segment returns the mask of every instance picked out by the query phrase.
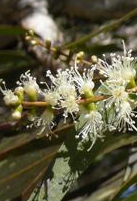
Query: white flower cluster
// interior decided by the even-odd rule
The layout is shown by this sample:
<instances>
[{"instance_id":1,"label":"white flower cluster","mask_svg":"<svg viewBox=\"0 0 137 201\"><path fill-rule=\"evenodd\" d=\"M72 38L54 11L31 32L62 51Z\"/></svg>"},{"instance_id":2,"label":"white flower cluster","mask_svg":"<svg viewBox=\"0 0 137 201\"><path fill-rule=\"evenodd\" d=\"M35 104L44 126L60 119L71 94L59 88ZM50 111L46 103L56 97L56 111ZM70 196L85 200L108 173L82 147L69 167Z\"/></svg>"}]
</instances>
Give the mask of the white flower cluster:
<instances>
[{"instance_id":1,"label":"white flower cluster","mask_svg":"<svg viewBox=\"0 0 137 201\"><path fill-rule=\"evenodd\" d=\"M75 113L79 111L79 109L78 105L76 101L78 97L74 83L73 76L72 78L71 70L67 69L64 71L58 70L56 76L53 76L49 70L47 73L47 77L49 77L51 81L52 85L50 91L50 95L49 95L46 90L44 96L45 96L45 100L49 102L53 107L56 105L57 105L59 109L63 109L64 111L63 115L65 118L65 122L68 115L69 114L71 114L73 118L74 119L75 119L73 115ZM56 101L53 106L53 99L56 100Z\"/></svg>"},{"instance_id":2,"label":"white flower cluster","mask_svg":"<svg viewBox=\"0 0 137 201\"><path fill-rule=\"evenodd\" d=\"M50 83L50 87L45 81L46 89L40 89L40 88L36 81L36 78L32 77L28 71L23 75L21 75L20 79L17 83L18 86L13 93L11 90L7 90L4 82L4 88L1 87L0 89L4 96L4 100L6 105L15 105L15 102L19 106L25 100L27 95L27 100L32 102L35 101L39 101L39 96L41 96L43 102L49 103L45 110L47 111L44 116L44 119L37 122L35 121L36 125L39 125L41 121L43 126L47 126L54 125L54 119L55 113L53 112L57 110L63 113L64 123L66 123L66 118L70 115L76 125L81 121L79 128L78 133L76 137L80 139L85 140L90 139L93 145L98 137L102 137L103 130L115 128L119 131L132 130L137 130L135 123L136 112L132 110L136 107L136 100L131 97L131 93L130 91L136 87L135 79L136 79L135 58L131 57L131 51L127 51L124 44L124 55L122 56L114 54L110 54L110 64L105 60L107 59L102 60L100 59L96 65L91 66L91 69L84 69L82 74L80 73L76 61L75 66L65 70L58 70L55 76L50 72L52 71L48 71L46 76ZM102 101L96 103L92 99L96 96L102 96L106 97L104 101L106 111L109 119L109 115L114 118L111 121L106 122L106 119L102 110ZM100 80L100 86L98 90L95 86L96 84L94 81L94 72L97 71L105 78L105 81ZM48 113L50 113L50 118L47 117ZM90 100L84 103L83 100ZM133 90L135 96L136 95L135 90ZM36 120L38 118L31 118Z\"/></svg>"},{"instance_id":3,"label":"white flower cluster","mask_svg":"<svg viewBox=\"0 0 137 201\"><path fill-rule=\"evenodd\" d=\"M135 79L136 77L136 69L135 71L136 65L136 60L135 58L131 56L131 50L127 51L126 50L124 43L123 42L124 50L124 55L120 55L112 54L110 55L111 61L109 65L106 61L107 60L99 60L99 69L100 73L106 77L108 79L104 82L101 81L102 86L104 86L100 89L100 93L104 95L108 95L110 97L106 99L106 108L111 108L113 107L115 114L114 120L113 123L114 128L119 130L120 132L123 128L123 130L126 131L126 127L127 125L129 130L133 130L133 129L137 131L137 129L135 125L134 117L136 117L136 112L131 109L136 106L135 102L137 102L135 100L130 98L130 94L128 93L128 89L136 87Z\"/></svg>"}]
</instances>

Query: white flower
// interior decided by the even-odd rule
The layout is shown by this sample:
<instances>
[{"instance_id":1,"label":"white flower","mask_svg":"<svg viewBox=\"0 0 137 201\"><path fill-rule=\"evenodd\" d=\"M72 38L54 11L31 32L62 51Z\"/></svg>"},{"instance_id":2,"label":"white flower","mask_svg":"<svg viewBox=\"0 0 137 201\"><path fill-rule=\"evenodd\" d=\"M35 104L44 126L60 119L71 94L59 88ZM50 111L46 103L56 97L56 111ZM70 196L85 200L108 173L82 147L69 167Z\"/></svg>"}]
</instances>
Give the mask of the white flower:
<instances>
[{"instance_id":1,"label":"white flower","mask_svg":"<svg viewBox=\"0 0 137 201\"><path fill-rule=\"evenodd\" d=\"M114 123L114 125L120 132L123 128L124 133L127 129L127 127L129 131L133 130L137 131L137 127L135 125L135 121L131 118L135 118L137 116L135 111L132 111L132 109L129 102L127 101L125 101L120 104L120 109L116 117L116 119Z\"/></svg>"},{"instance_id":2,"label":"white flower","mask_svg":"<svg viewBox=\"0 0 137 201\"><path fill-rule=\"evenodd\" d=\"M15 94L23 94L24 90L24 88L20 86L18 87L16 87L15 90Z\"/></svg>"},{"instance_id":3,"label":"white flower","mask_svg":"<svg viewBox=\"0 0 137 201\"><path fill-rule=\"evenodd\" d=\"M72 117L75 122L73 113L75 113L79 111L79 107L76 101L77 99L77 95L76 90L73 84L66 83L66 84L61 83L61 84L58 89L61 97L59 104L61 110L62 107L64 109L64 113L63 115L65 119L65 123L66 121L67 116L68 118L68 114L71 114Z\"/></svg>"},{"instance_id":4,"label":"white flower","mask_svg":"<svg viewBox=\"0 0 137 201\"><path fill-rule=\"evenodd\" d=\"M106 102L106 108L110 108L114 106L115 106L117 112L118 110L119 112L120 104L129 99L128 97L128 93L125 91L125 87L124 86L120 86L116 84L118 83L108 84L106 82L106 84L101 81L103 87L104 85L105 89L105 92L104 89L100 89L100 91L99 91L101 94L111 96L109 97L105 100Z\"/></svg>"},{"instance_id":5,"label":"white flower","mask_svg":"<svg viewBox=\"0 0 137 201\"><path fill-rule=\"evenodd\" d=\"M58 88L59 93L61 97L60 100L60 108L63 108L64 109L64 113L63 115L65 119L65 123L66 121L67 116L68 118L68 114L71 114L72 117L75 122L73 113L75 113L79 111L79 107L76 101L77 99L77 95L75 87L73 83L69 83L69 82L64 83L62 82Z\"/></svg>"},{"instance_id":6,"label":"white flower","mask_svg":"<svg viewBox=\"0 0 137 201\"><path fill-rule=\"evenodd\" d=\"M56 106L58 103L59 98L60 100L60 96L58 92L59 91L54 91L53 89L53 91L49 89L50 90L45 90L43 93L44 98L46 102L47 102L53 106Z\"/></svg>"},{"instance_id":7,"label":"white flower","mask_svg":"<svg viewBox=\"0 0 137 201\"><path fill-rule=\"evenodd\" d=\"M107 77L110 84L112 83L116 83L120 85L125 85L126 87L128 83L134 78L135 78L136 74L135 67L135 63L134 59L136 59L131 56L131 50L127 51L124 44L123 42L124 51L124 55L123 56L114 54L110 54L111 61L109 65L106 60L107 59L103 60L99 59L99 64L100 64L98 69L102 75L103 74L106 78Z\"/></svg>"},{"instance_id":8,"label":"white flower","mask_svg":"<svg viewBox=\"0 0 137 201\"><path fill-rule=\"evenodd\" d=\"M44 133L47 137L51 138L52 133L52 129L54 126L55 125L53 121L54 117L53 111L49 109L46 109L42 114L40 117L36 116L29 119L32 123L26 127L29 128L33 127L33 126L37 128L40 127L40 129L41 130L37 131L37 136L38 136Z\"/></svg>"},{"instance_id":9,"label":"white flower","mask_svg":"<svg viewBox=\"0 0 137 201\"><path fill-rule=\"evenodd\" d=\"M103 124L102 115L97 111L93 110L88 113L82 114L81 117L83 120L84 124L82 128L81 127L80 131L76 137L79 138L81 136L83 140L87 140L87 138L91 140L92 142L92 144L90 148L91 148L96 141L98 137L102 137Z\"/></svg>"},{"instance_id":10,"label":"white flower","mask_svg":"<svg viewBox=\"0 0 137 201\"><path fill-rule=\"evenodd\" d=\"M71 69L66 69L65 71L59 70L58 71L56 76L53 76L50 71L48 71L47 76L48 77L51 79L52 85L53 90L57 92L55 93L58 93L58 109L64 109L64 113L63 115L65 118L65 122L68 115L70 113L74 120L74 116L73 113L78 112L79 108L77 102L76 103L77 98L77 94L75 86L73 80L71 72Z\"/></svg>"},{"instance_id":11,"label":"white flower","mask_svg":"<svg viewBox=\"0 0 137 201\"><path fill-rule=\"evenodd\" d=\"M24 75L22 74L20 77L20 81L17 81L17 83L19 86L23 86L24 88L24 92L25 90L26 94L32 97L34 96L35 97L39 91L40 90L38 84L36 82L36 78L31 76L30 73L30 71L26 71Z\"/></svg>"},{"instance_id":12,"label":"white flower","mask_svg":"<svg viewBox=\"0 0 137 201\"><path fill-rule=\"evenodd\" d=\"M4 96L4 99L3 97L5 104L9 106L10 105L16 105L17 104L19 100L18 96L14 94L15 93L10 90L6 88L5 82L1 80L1 85L2 83L3 87L0 86L0 90Z\"/></svg>"},{"instance_id":13,"label":"white flower","mask_svg":"<svg viewBox=\"0 0 137 201\"><path fill-rule=\"evenodd\" d=\"M74 95L76 94L75 88L72 77L71 72L71 70L69 69L67 69L63 71L60 68L57 72L56 76L55 76L50 73L52 72L48 70L47 73L47 77L49 77L51 81L52 85L51 88L56 90L56 92L57 90L59 94L63 96L67 96L71 94L71 95L75 94Z\"/></svg>"},{"instance_id":14,"label":"white flower","mask_svg":"<svg viewBox=\"0 0 137 201\"><path fill-rule=\"evenodd\" d=\"M60 69L57 71L57 72L56 76L52 75L51 71L49 70L48 69L47 74L46 76L50 78L52 85L51 89L52 88L56 87L57 88L61 85L67 84L68 83L72 83L72 81L71 74L69 69L64 70L64 71Z\"/></svg>"},{"instance_id":15,"label":"white flower","mask_svg":"<svg viewBox=\"0 0 137 201\"><path fill-rule=\"evenodd\" d=\"M18 96L14 94L11 90L8 90L4 92L4 98L3 98L6 105L13 105L17 104L19 100Z\"/></svg>"},{"instance_id":16,"label":"white flower","mask_svg":"<svg viewBox=\"0 0 137 201\"><path fill-rule=\"evenodd\" d=\"M67 116L68 118L68 114L71 114L72 117L75 122L75 119L73 113L75 113L79 111L79 107L76 101L76 100L75 96L69 95L71 96L66 97L65 99L61 100L61 106L64 110L64 114L63 115L65 118L65 123L66 121Z\"/></svg>"},{"instance_id":17,"label":"white flower","mask_svg":"<svg viewBox=\"0 0 137 201\"><path fill-rule=\"evenodd\" d=\"M12 119L16 120L20 120L22 115L20 111L16 111L12 112L12 116L11 114Z\"/></svg>"},{"instance_id":18,"label":"white flower","mask_svg":"<svg viewBox=\"0 0 137 201\"><path fill-rule=\"evenodd\" d=\"M75 67L72 71L73 77L73 79L80 94L84 94L88 91L92 91L94 87L94 82L92 80L93 76L93 72L94 72L92 68L92 70L88 70L86 73L86 68L82 75L78 72L77 67L76 65Z\"/></svg>"}]
</instances>

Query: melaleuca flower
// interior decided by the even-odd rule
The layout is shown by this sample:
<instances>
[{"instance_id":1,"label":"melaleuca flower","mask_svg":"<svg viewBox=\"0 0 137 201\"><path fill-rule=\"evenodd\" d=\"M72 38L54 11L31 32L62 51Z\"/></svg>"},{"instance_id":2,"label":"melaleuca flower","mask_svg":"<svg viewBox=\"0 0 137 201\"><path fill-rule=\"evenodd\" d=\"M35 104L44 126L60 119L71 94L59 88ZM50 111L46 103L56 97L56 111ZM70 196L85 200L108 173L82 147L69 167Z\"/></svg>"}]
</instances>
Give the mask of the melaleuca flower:
<instances>
[{"instance_id":1,"label":"melaleuca flower","mask_svg":"<svg viewBox=\"0 0 137 201\"><path fill-rule=\"evenodd\" d=\"M49 70L47 73L47 78L48 76L51 80L52 84L52 88L57 92L59 96L58 103L58 109L64 109L64 112L63 116L65 117L65 122L68 115L69 114L71 114L74 120L74 115L72 114L79 111L78 103L76 102L77 98L77 94L76 90L71 73L71 70L66 69L65 71L59 70L58 71L56 76L53 76Z\"/></svg>"},{"instance_id":2,"label":"melaleuca flower","mask_svg":"<svg viewBox=\"0 0 137 201\"><path fill-rule=\"evenodd\" d=\"M68 69L64 70L64 71L60 69L57 72L56 76L55 76L50 73L52 72L48 70L47 73L47 77L49 77L51 81L52 85L51 84L51 88L56 90L61 96L66 97L71 94L71 95L75 94L74 95L76 94L75 88L71 74L71 71Z\"/></svg>"},{"instance_id":3,"label":"melaleuca flower","mask_svg":"<svg viewBox=\"0 0 137 201\"><path fill-rule=\"evenodd\" d=\"M104 95L108 95L109 97L105 100L106 102L106 108L108 108L115 107L117 112L118 110L119 112L120 104L129 99L128 97L128 93L125 91L125 87L120 85L117 85L117 83L110 84L104 83L101 81L102 86L104 86L104 88L100 89L100 91L99 92Z\"/></svg>"},{"instance_id":4,"label":"melaleuca flower","mask_svg":"<svg viewBox=\"0 0 137 201\"><path fill-rule=\"evenodd\" d=\"M92 91L94 87L94 82L92 80L93 76L93 72L94 72L92 68L92 70L88 70L86 73L86 68L84 71L82 75L78 72L77 66L74 66L76 67L72 70L73 78L73 79L75 83L76 87L78 90L80 94L86 95L89 93L87 92L92 92Z\"/></svg>"},{"instance_id":5,"label":"melaleuca flower","mask_svg":"<svg viewBox=\"0 0 137 201\"><path fill-rule=\"evenodd\" d=\"M120 108L118 113L115 119L114 125L119 131L123 130L124 133L127 129L130 131L134 130L137 131L137 126L136 128L135 121L134 122L133 118L137 117L136 112L132 110L130 103L127 101L125 101L120 104Z\"/></svg>"},{"instance_id":6,"label":"melaleuca flower","mask_svg":"<svg viewBox=\"0 0 137 201\"><path fill-rule=\"evenodd\" d=\"M44 100L50 104L52 107L53 105L53 107L57 105L60 98L60 96L57 90L53 90L49 89L50 90L46 90L41 94L44 96Z\"/></svg>"},{"instance_id":7,"label":"melaleuca flower","mask_svg":"<svg viewBox=\"0 0 137 201\"><path fill-rule=\"evenodd\" d=\"M4 96L4 98L3 98L6 105L8 106L12 105L10 106L14 105L13 106L17 104L18 104L19 100L18 96L14 94L15 93L10 90L6 88L5 82L1 80L1 83L3 86L4 87L0 86L0 90Z\"/></svg>"},{"instance_id":8,"label":"melaleuca flower","mask_svg":"<svg viewBox=\"0 0 137 201\"><path fill-rule=\"evenodd\" d=\"M125 89L125 86L118 85L115 83L109 85L101 82L102 84L105 88L105 94L103 89L102 92L105 95L109 95L109 96L105 101L106 105L106 109L111 109L113 108L115 114L113 118L113 121L108 126L109 128L113 127L114 129L118 129L119 131L123 130L125 132L127 129L128 127L128 130L137 130L136 125L135 127L135 122L132 118L136 117L135 112L133 112L130 102L134 102L130 100L129 96ZM101 93L101 90L100 91Z\"/></svg>"},{"instance_id":9,"label":"melaleuca flower","mask_svg":"<svg viewBox=\"0 0 137 201\"><path fill-rule=\"evenodd\" d=\"M72 114L71 115L75 123L75 119L73 113L77 113L79 111L79 107L76 101L76 100L75 96L69 95L71 96L66 97L66 98L61 100L60 103L61 101L61 106L64 110L64 114L63 115L65 119L65 123L66 121L67 116L68 118L68 114Z\"/></svg>"},{"instance_id":10,"label":"melaleuca flower","mask_svg":"<svg viewBox=\"0 0 137 201\"><path fill-rule=\"evenodd\" d=\"M89 138L92 142L92 144L90 148L93 146L96 141L98 137L101 138L102 138L103 134L102 136L103 128L103 121L101 113L96 110L91 110L93 111L86 112L82 114L81 114L80 118L82 119L83 123L81 121L81 124L83 124L82 128L80 128L80 132L79 130L77 137L76 135L77 138L82 137L83 140L88 140Z\"/></svg>"},{"instance_id":11,"label":"melaleuca flower","mask_svg":"<svg viewBox=\"0 0 137 201\"><path fill-rule=\"evenodd\" d=\"M116 83L120 85L125 85L126 87L128 83L132 81L132 79L134 79L136 75L135 66L135 62L134 60L135 58L131 56L131 50L127 51L123 42L124 51L124 55L123 56L115 54L110 54L110 57L111 61L109 65L106 60L107 59L103 60L99 59L99 65L100 63L98 70L99 68L100 73L104 75L104 76L108 78L108 80L109 84L113 83L117 82Z\"/></svg>"},{"instance_id":12,"label":"melaleuca flower","mask_svg":"<svg viewBox=\"0 0 137 201\"><path fill-rule=\"evenodd\" d=\"M68 114L72 114L71 115L74 121L74 117L73 113L77 113L79 111L79 107L76 101L77 99L77 95L75 87L73 83L69 83L69 82L65 84L65 83L62 82L59 87L58 89L61 97L60 102L60 108L63 108L64 109L64 113L63 115L65 119L65 122L68 115Z\"/></svg>"},{"instance_id":13,"label":"melaleuca flower","mask_svg":"<svg viewBox=\"0 0 137 201\"><path fill-rule=\"evenodd\" d=\"M19 105L13 109L11 116L13 120L20 120L22 116L22 114L23 106L21 104Z\"/></svg>"},{"instance_id":14,"label":"melaleuca flower","mask_svg":"<svg viewBox=\"0 0 137 201\"><path fill-rule=\"evenodd\" d=\"M37 96L40 90L38 84L36 82L36 78L31 76L30 73L30 71L25 72L27 73L21 75L20 77L20 81L17 81L17 83L19 86L23 86L25 93L28 95L29 99L34 100L38 99L37 98Z\"/></svg>"},{"instance_id":15,"label":"melaleuca flower","mask_svg":"<svg viewBox=\"0 0 137 201\"><path fill-rule=\"evenodd\" d=\"M51 88L57 87L55 88L57 88L61 85L63 85L68 83L72 83L72 80L71 75L69 69L64 70L64 71L60 69L57 71L57 72L56 76L52 75L51 71L49 70L48 69L47 74L46 76L50 78L52 84Z\"/></svg>"},{"instance_id":16,"label":"melaleuca flower","mask_svg":"<svg viewBox=\"0 0 137 201\"><path fill-rule=\"evenodd\" d=\"M52 110L50 109L46 109L42 114L40 117L36 116L34 117L30 117L31 124L28 125L27 128L30 128L34 126L34 127L38 128L38 127L40 128L38 132L37 130L37 135L40 135L44 133L47 137L50 137L50 135L52 132L52 128L53 128L55 124L53 120L54 120L54 115Z\"/></svg>"}]
</instances>

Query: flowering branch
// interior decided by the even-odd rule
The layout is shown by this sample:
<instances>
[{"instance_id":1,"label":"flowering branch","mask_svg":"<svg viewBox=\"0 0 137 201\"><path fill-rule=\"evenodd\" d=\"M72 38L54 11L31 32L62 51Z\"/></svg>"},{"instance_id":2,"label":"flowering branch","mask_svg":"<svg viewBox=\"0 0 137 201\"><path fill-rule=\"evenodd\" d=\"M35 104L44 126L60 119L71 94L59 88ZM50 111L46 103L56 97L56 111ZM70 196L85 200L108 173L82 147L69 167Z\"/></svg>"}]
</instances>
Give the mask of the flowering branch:
<instances>
[{"instance_id":1,"label":"flowering branch","mask_svg":"<svg viewBox=\"0 0 137 201\"><path fill-rule=\"evenodd\" d=\"M29 127L35 126L36 127L42 126L42 129L39 134L40 134L45 130L48 134L54 128L55 124L56 115L61 114L64 119L64 123L66 123L66 119L71 116L75 124L79 127L79 131L75 138L82 139L82 141L89 139L92 141L91 146L92 147L98 137L102 138L102 133L107 129L111 130L116 128L118 131L137 130L134 119L137 113L133 110L136 106L136 97L131 97L130 93L136 93L137 89L136 82L136 60L131 54L131 50L127 51L124 43L123 42L124 52L123 56L114 54L110 54L111 62L109 65L106 60L98 59L92 55L91 62L84 60L84 52L80 52L76 55L74 67L64 70L59 69L55 76L48 70L46 76L50 82L50 86L45 82L41 82L46 88L41 89L35 77L31 76L29 71L21 75L19 81L17 81L17 88L13 91L7 89L3 80L2 79L0 89L3 94L5 104L11 108L12 112L11 116L14 121L21 119L23 111L28 109L28 120L32 122L27 126ZM100 78L100 88L96 87L95 70L98 71ZM79 73L79 63L83 63L84 65L88 65L88 68L83 69L83 73ZM38 107L42 108L40 116L39 115ZM46 43L47 48L50 48L50 43ZM105 113L107 113L107 118L105 117ZM82 124L79 124L82 118ZM50 135L46 134L49 138Z\"/></svg>"}]
</instances>

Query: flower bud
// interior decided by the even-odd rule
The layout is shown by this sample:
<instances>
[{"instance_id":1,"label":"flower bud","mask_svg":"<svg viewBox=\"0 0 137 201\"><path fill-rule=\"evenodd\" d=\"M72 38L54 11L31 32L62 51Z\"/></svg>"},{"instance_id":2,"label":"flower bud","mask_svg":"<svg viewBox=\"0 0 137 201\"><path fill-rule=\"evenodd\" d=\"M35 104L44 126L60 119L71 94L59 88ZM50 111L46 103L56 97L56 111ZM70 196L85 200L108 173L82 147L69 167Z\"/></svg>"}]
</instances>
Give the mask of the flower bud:
<instances>
[{"instance_id":1,"label":"flower bud","mask_svg":"<svg viewBox=\"0 0 137 201\"><path fill-rule=\"evenodd\" d=\"M17 83L18 85L23 87L25 93L27 94L29 101L36 101L37 99L39 90L40 90L38 85L36 81L36 78L31 76L30 73L30 71L25 72L27 73L21 75L20 77L20 81L17 81ZM20 87L19 90L20 95L22 95L20 94L24 92L23 91Z\"/></svg>"},{"instance_id":2,"label":"flower bud","mask_svg":"<svg viewBox=\"0 0 137 201\"><path fill-rule=\"evenodd\" d=\"M91 58L91 60L92 64L96 64L98 61L98 59L96 55L92 55Z\"/></svg>"},{"instance_id":3,"label":"flower bud","mask_svg":"<svg viewBox=\"0 0 137 201\"><path fill-rule=\"evenodd\" d=\"M77 52L76 59L77 63L78 63L83 60L84 54L83 50L82 52L81 50L78 54Z\"/></svg>"},{"instance_id":4,"label":"flower bud","mask_svg":"<svg viewBox=\"0 0 137 201\"><path fill-rule=\"evenodd\" d=\"M85 83L82 88L84 96L86 97L84 98L91 98L89 97L93 96L93 92L92 91L94 87L94 82L90 81L90 82Z\"/></svg>"},{"instance_id":5,"label":"flower bud","mask_svg":"<svg viewBox=\"0 0 137 201\"><path fill-rule=\"evenodd\" d=\"M3 98L6 105L9 106L14 106L18 104L19 103L19 99L17 95L16 95L10 90L8 91L7 92L4 97L5 98Z\"/></svg>"},{"instance_id":6,"label":"flower bud","mask_svg":"<svg viewBox=\"0 0 137 201\"><path fill-rule=\"evenodd\" d=\"M15 120L20 120L22 115L22 109L23 109L22 105L19 105L19 106L15 108L11 115L12 119Z\"/></svg>"},{"instance_id":7,"label":"flower bud","mask_svg":"<svg viewBox=\"0 0 137 201\"><path fill-rule=\"evenodd\" d=\"M37 99L38 94L38 90L37 85L34 84L34 85L31 83L27 84L24 86L24 91L25 91L27 95L29 100L32 101L36 101Z\"/></svg>"},{"instance_id":8,"label":"flower bud","mask_svg":"<svg viewBox=\"0 0 137 201\"><path fill-rule=\"evenodd\" d=\"M24 88L20 86L16 88L15 89L15 94L16 94L22 102L24 99Z\"/></svg>"},{"instance_id":9,"label":"flower bud","mask_svg":"<svg viewBox=\"0 0 137 201\"><path fill-rule=\"evenodd\" d=\"M32 40L30 40L31 45L34 46L38 44L38 42L34 39Z\"/></svg>"},{"instance_id":10,"label":"flower bud","mask_svg":"<svg viewBox=\"0 0 137 201\"><path fill-rule=\"evenodd\" d=\"M34 36L34 32L31 28L28 32L28 36L29 35L33 37Z\"/></svg>"},{"instance_id":11,"label":"flower bud","mask_svg":"<svg viewBox=\"0 0 137 201\"><path fill-rule=\"evenodd\" d=\"M21 116L21 112L17 111L14 111L11 116L13 120L20 120Z\"/></svg>"}]
</instances>

